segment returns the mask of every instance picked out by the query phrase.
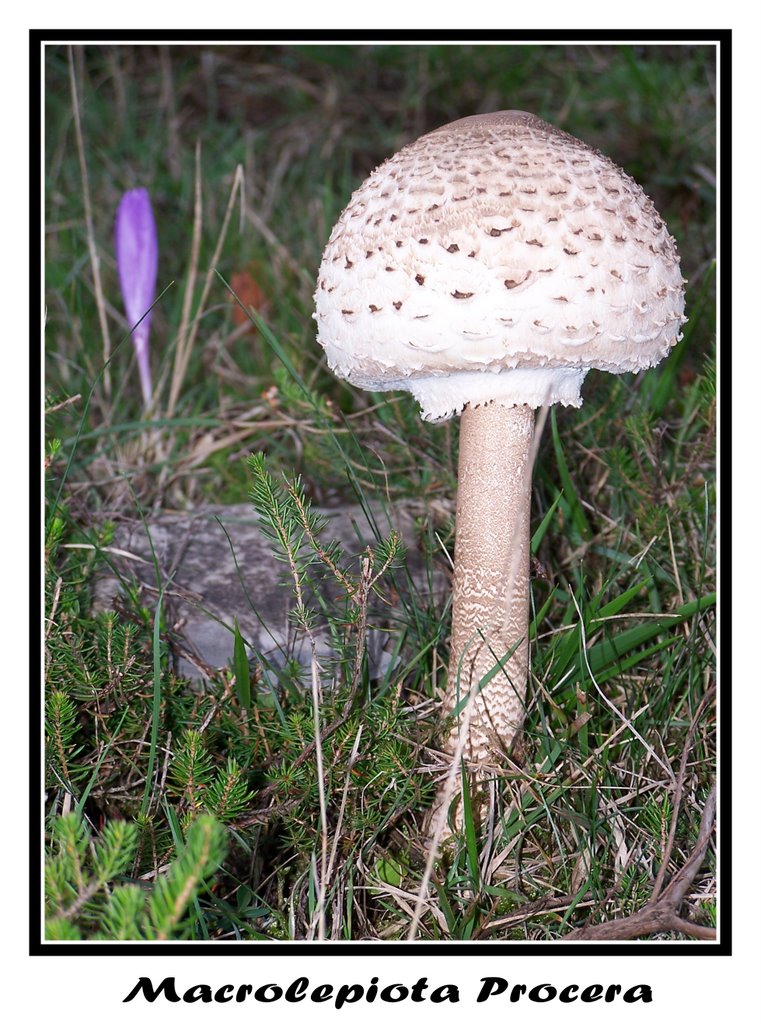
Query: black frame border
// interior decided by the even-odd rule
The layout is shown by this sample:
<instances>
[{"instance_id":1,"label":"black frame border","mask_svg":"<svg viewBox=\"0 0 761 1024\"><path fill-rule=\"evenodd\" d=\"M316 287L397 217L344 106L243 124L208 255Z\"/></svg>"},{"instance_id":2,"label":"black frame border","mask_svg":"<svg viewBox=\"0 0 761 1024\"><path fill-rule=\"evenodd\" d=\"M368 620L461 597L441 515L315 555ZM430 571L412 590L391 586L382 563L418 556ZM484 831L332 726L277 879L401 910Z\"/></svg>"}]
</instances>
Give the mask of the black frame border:
<instances>
[{"instance_id":1,"label":"black frame border","mask_svg":"<svg viewBox=\"0 0 761 1024\"><path fill-rule=\"evenodd\" d=\"M46 942L40 933L43 910L41 796L44 784L41 773L40 725L44 712L43 681L30 674L29 761L30 798L29 817L29 955L34 956L374 956L682 956L726 956L732 953L731 800L731 655L728 624L731 620L730 522L731 462L731 397L728 384L720 384L721 467L722 499L720 543L722 558L718 644L720 671L726 681L719 689L721 704L720 737L725 753L719 776L721 827L717 834L721 895L721 938L716 942L576 942L560 943L395 941L386 943L341 941L325 942L258 942L66 943ZM361 29L355 30L207 30L56 30L30 29L29 34L30 197L30 325L38 324L41 297L36 288L42 274L42 253L35 243L43 229L41 148L44 53L46 44L99 42L156 43L334 42L338 44L492 42L507 45L534 42L553 44L593 42L630 43L699 42L716 45L720 89L717 107L720 145L717 162L720 170L722 215L720 225L721 381L731 381L731 257L732 29L684 29L502 30L492 27L484 29L442 30ZM44 458L44 442L39 403L44 390L39 338L33 325L30 340L30 450ZM30 622L41 623L44 618L41 572L43 541L38 548L32 543L30 554ZM44 507L38 460L32 454L30 504L33 524L39 525L38 511ZM39 633L31 629L30 665L40 665Z\"/></svg>"}]
</instances>

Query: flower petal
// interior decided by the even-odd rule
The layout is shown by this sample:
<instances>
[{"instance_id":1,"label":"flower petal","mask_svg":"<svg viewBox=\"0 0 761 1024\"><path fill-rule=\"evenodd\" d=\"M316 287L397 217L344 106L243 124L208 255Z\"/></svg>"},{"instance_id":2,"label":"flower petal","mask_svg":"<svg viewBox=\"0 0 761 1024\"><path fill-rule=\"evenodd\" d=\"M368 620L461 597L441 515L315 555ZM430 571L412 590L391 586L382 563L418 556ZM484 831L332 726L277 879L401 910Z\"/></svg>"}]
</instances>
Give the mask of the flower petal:
<instances>
[{"instance_id":1,"label":"flower petal","mask_svg":"<svg viewBox=\"0 0 761 1024\"><path fill-rule=\"evenodd\" d=\"M136 188L125 193L117 210L115 228L116 259L121 289L128 320L132 328L147 312L155 299L158 259L158 243L156 226L148 192L145 188ZM150 313L143 322L147 333L150 317Z\"/></svg>"}]
</instances>

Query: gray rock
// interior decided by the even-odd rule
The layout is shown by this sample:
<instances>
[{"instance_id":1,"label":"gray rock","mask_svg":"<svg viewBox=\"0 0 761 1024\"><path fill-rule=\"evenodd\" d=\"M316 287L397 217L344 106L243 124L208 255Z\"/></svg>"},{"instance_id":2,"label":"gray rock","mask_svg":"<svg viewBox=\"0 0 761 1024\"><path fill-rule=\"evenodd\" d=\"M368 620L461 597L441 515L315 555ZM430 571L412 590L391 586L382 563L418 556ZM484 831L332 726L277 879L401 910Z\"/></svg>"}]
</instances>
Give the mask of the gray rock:
<instances>
[{"instance_id":1,"label":"gray rock","mask_svg":"<svg viewBox=\"0 0 761 1024\"><path fill-rule=\"evenodd\" d=\"M140 521L119 524L107 551L113 573L100 576L95 583L95 611L109 610L125 602L124 586L137 587L141 604L154 610L160 587L164 587L164 614L167 625L178 641L173 646L174 668L178 675L201 682L232 662L234 620L248 646L252 662L260 667L264 684L276 685L288 664L292 675L311 678L311 643L304 630L294 626L291 615L296 604L293 582L287 575L287 566L274 557L272 543L264 534L256 514L250 505L204 507L191 513L166 512L149 519L146 526ZM383 678L394 662L393 603L402 593L409 600L443 602L450 588L446 572L439 566L426 573L417 550L415 519L407 508L397 508L392 522L378 509L371 510L382 538L396 529L407 549L404 567L394 572L385 586L392 602L373 595L368 604L367 651L371 678ZM360 569L362 553L379 540L360 506L345 506L333 509L314 509L328 520L320 542L337 541L347 556L342 566L356 576ZM334 580L324 580L306 603L315 611L315 649L323 683L333 679L331 660L335 657L324 615L319 609L319 598L334 605L344 596ZM158 568L153 564L152 545Z\"/></svg>"}]
</instances>

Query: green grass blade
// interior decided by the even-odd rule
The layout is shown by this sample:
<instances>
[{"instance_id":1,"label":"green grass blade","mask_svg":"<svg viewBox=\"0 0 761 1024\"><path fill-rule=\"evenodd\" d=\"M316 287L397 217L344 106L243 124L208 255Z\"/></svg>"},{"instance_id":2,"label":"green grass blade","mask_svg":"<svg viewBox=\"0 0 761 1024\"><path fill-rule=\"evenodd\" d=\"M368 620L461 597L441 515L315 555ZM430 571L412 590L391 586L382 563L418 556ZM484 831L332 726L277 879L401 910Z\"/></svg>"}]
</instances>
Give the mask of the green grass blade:
<instances>
[{"instance_id":1,"label":"green grass blade","mask_svg":"<svg viewBox=\"0 0 761 1024\"><path fill-rule=\"evenodd\" d=\"M545 535L563 495L563 490L560 490L548 510L543 517L541 522L533 534L531 541L531 553L535 556Z\"/></svg>"},{"instance_id":2,"label":"green grass blade","mask_svg":"<svg viewBox=\"0 0 761 1024\"><path fill-rule=\"evenodd\" d=\"M589 540L594 535L592 531L583 508L579 499L569 471L563 450L557 423L556 407L554 405L551 410L551 427L555 456L564 494L569 507L570 516L580 540Z\"/></svg>"},{"instance_id":3,"label":"green grass blade","mask_svg":"<svg viewBox=\"0 0 761 1024\"><path fill-rule=\"evenodd\" d=\"M241 705L248 711L251 707L251 695L250 670L245 643L240 633L237 618L234 618L234 642L233 665L236 678L236 691Z\"/></svg>"},{"instance_id":4,"label":"green grass blade","mask_svg":"<svg viewBox=\"0 0 761 1024\"><path fill-rule=\"evenodd\" d=\"M463 805L463 819L466 843L466 855L472 884L477 890L480 882L480 874L478 852L478 845L470 791L470 781L464 765L461 774L461 786Z\"/></svg>"},{"instance_id":5,"label":"green grass blade","mask_svg":"<svg viewBox=\"0 0 761 1024\"><path fill-rule=\"evenodd\" d=\"M153 637L153 685L152 708L149 754L144 791L140 811L141 815L147 816L153 782L153 774L156 760L161 710L162 685L161 664L161 647L160 632L163 600L164 594L160 591L154 614Z\"/></svg>"},{"instance_id":6,"label":"green grass blade","mask_svg":"<svg viewBox=\"0 0 761 1024\"><path fill-rule=\"evenodd\" d=\"M595 674L613 664L617 664L624 655L661 634L666 630L670 630L715 604L716 594L711 594L684 605L672 613L659 617L657 621L636 626L601 642L593 646L588 653L590 667Z\"/></svg>"}]
</instances>

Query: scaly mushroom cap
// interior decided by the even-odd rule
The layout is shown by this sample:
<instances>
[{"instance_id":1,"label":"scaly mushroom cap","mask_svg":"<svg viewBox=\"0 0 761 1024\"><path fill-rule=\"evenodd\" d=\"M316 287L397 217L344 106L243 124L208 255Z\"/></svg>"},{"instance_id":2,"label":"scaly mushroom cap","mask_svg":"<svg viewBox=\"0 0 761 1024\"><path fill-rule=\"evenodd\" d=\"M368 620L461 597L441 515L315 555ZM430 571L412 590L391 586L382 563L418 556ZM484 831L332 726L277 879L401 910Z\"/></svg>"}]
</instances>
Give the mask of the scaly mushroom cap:
<instances>
[{"instance_id":1,"label":"scaly mushroom cap","mask_svg":"<svg viewBox=\"0 0 761 1024\"><path fill-rule=\"evenodd\" d=\"M674 242L652 203L632 178L597 151L527 112L506 111L463 118L419 138L378 167L357 190L335 226L322 258L315 298L319 339L334 373L368 390L409 390L418 398L423 419L446 419L464 407L494 401L507 405L581 404L580 388L589 367L619 373L654 366L680 338L684 306L683 281Z\"/></svg>"}]
</instances>

